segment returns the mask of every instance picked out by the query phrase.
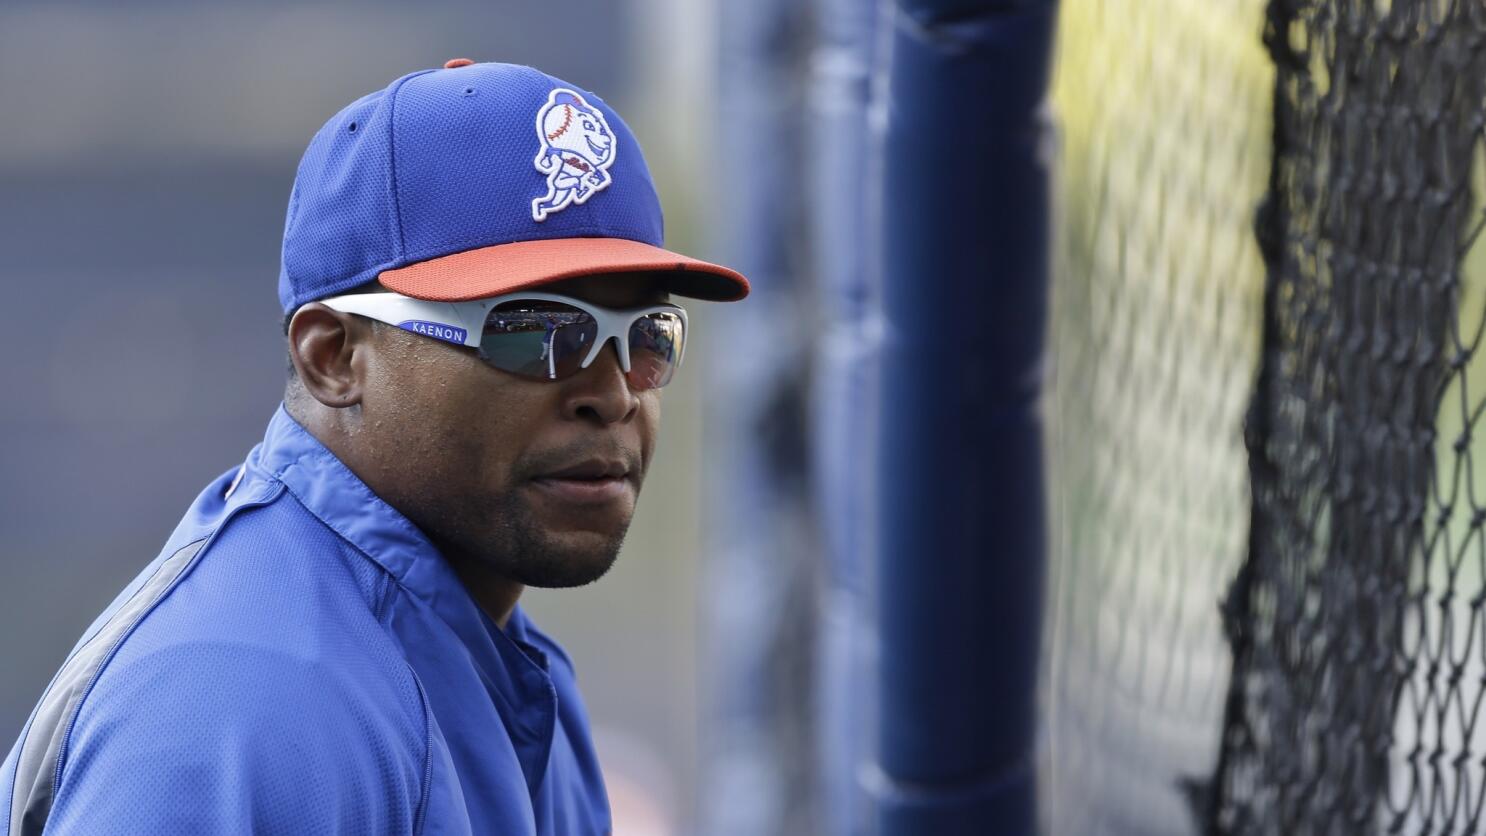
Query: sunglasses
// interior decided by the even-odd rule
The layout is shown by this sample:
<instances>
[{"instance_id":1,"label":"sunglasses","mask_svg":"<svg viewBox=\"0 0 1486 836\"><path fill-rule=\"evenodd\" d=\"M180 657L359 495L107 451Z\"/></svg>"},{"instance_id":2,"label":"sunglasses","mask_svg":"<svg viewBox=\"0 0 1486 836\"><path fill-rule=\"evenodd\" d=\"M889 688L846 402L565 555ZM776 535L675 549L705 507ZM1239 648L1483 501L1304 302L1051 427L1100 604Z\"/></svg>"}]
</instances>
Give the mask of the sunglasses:
<instances>
[{"instance_id":1,"label":"sunglasses","mask_svg":"<svg viewBox=\"0 0 1486 836\"><path fill-rule=\"evenodd\" d=\"M491 298L458 302L423 301L393 293L350 294L317 300L336 311L359 315L434 339L475 349L484 363L502 371L535 380L563 380L589 367L612 338L628 384L636 390L657 389L669 383L684 354L687 320L684 308L669 303L615 310L563 295L520 292Z\"/></svg>"}]
</instances>

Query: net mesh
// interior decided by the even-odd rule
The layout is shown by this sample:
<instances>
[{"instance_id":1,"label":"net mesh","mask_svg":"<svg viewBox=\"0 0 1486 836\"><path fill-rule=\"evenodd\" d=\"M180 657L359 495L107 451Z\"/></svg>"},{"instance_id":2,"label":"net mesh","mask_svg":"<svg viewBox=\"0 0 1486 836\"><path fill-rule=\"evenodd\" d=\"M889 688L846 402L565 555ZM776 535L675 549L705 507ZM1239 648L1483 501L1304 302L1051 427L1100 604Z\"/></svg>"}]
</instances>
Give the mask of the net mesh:
<instances>
[{"instance_id":1,"label":"net mesh","mask_svg":"<svg viewBox=\"0 0 1486 836\"><path fill-rule=\"evenodd\" d=\"M1486 786L1486 718L1481 710L1486 674L1486 539L1486 468L1476 468L1486 359L1480 358L1484 274L1481 249L1486 8L1476 0L1275 1L1269 5L1264 39L1275 64L1273 166L1258 235L1266 266L1263 362L1247 422L1253 501L1249 554L1227 600L1227 626L1235 658L1208 825L1224 833L1479 833Z\"/></svg>"},{"instance_id":2,"label":"net mesh","mask_svg":"<svg viewBox=\"0 0 1486 836\"><path fill-rule=\"evenodd\" d=\"M1053 97L1063 136L1058 171L1057 241L1051 340L1054 364L1049 453L1052 529L1044 703L1048 745L1041 794L1046 832L1060 834L1192 833L1201 821L1200 787L1216 762L1230 660L1217 604L1245 556L1249 492L1241 429L1259 354L1263 265L1251 230L1267 175L1272 71L1260 40L1263 0L1067 0L1062 5Z\"/></svg>"}]
</instances>

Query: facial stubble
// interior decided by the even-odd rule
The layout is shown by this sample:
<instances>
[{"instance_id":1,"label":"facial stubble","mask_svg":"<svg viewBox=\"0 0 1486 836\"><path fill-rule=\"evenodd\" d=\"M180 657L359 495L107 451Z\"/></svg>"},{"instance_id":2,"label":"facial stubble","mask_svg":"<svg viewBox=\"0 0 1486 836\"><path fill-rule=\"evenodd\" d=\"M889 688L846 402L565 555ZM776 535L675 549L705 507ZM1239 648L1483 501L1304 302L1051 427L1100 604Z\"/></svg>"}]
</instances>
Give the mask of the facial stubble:
<instances>
[{"instance_id":1,"label":"facial stubble","mask_svg":"<svg viewBox=\"0 0 1486 836\"><path fill-rule=\"evenodd\" d=\"M484 573L491 573L526 586L541 588L570 588L590 584L604 576L615 562L632 519L629 515L611 533L585 532L586 536L564 538L545 529L519 488L489 498L477 508L463 509L459 520L446 520L443 530L464 532L458 543L445 538L434 538L442 552L453 562Z\"/></svg>"}]
</instances>

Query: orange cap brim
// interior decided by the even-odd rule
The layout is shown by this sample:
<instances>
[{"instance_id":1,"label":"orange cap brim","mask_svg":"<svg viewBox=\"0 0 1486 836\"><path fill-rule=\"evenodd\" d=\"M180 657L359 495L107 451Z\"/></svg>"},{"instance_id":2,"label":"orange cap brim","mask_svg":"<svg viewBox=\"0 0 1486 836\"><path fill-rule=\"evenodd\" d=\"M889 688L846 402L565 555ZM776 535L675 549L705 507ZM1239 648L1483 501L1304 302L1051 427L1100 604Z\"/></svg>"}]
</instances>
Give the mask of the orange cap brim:
<instances>
[{"instance_id":1,"label":"orange cap brim","mask_svg":"<svg viewBox=\"0 0 1486 836\"><path fill-rule=\"evenodd\" d=\"M736 271L636 241L613 238L559 238L510 243L464 251L383 272L379 276L380 283L391 290L414 298L436 301L461 301L495 296L573 278L598 274L643 272L661 274L673 294L715 301L733 301L744 298L750 291L749 282Z\"/></svg>"}]
</instances>

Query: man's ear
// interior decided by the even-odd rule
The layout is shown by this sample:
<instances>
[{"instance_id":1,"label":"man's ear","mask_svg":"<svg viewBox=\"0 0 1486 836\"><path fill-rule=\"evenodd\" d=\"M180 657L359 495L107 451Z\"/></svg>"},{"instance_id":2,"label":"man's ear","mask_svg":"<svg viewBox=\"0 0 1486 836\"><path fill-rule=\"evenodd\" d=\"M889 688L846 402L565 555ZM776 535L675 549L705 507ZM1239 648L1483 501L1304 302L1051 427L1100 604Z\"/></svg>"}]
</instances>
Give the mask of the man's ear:
<instances>
[{"instance_id":1,"label":"man's ear","mask_svg":"<svg viewBox=\"0 0 1486 836\"><path fill-rule=\"evenodd\" d=\"M317 303L310 303L299 308L290 322L287 335L289 356L302 386L314 399L329 407L344 408L359 404L362 398L366 367L365 354L371 329L351 315Z\"/></svg>"}]
</instances>

